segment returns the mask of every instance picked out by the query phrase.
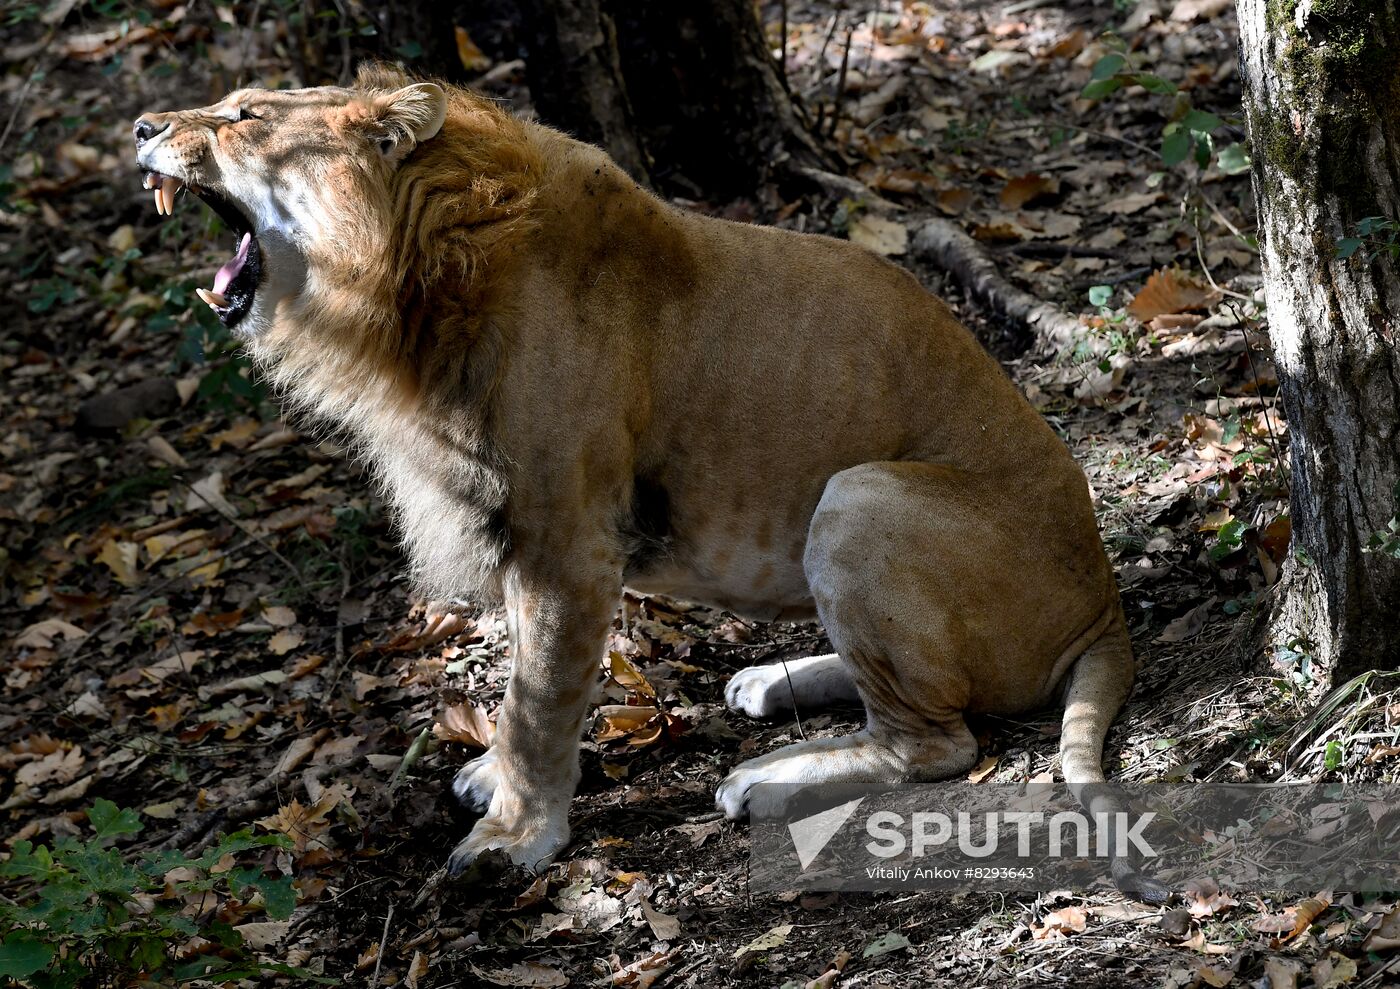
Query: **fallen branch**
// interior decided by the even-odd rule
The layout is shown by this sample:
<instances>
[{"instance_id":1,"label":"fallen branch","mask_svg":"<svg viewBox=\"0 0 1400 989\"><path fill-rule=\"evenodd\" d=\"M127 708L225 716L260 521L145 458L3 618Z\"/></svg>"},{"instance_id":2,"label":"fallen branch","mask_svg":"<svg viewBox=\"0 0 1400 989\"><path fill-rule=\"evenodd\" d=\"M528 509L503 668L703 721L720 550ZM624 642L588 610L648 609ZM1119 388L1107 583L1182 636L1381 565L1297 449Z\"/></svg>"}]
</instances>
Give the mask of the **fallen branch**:
<instances>
[{"instance_id":1,"label":"fallen branch","mask_svg":"<svg viewBox=\"0 0 1400 989\"><path fill-rule=\"evenodd\" d=\"M805 164L793 163L790 169L793 173L814 183L831 194L861 203L864 207L892 211L902 211L903 207L883 197L859 180Z\"/></svg>"},{"instance_id":2,"label":"fallen branch","mask_svg":"<svg viewBox=\"0 0 1400 989\"><path fill-rule=\"evenodd\" d=\"M1015 286L1000 273L999 265L978 242L951 221L935 218L925 222L913 239L913 252L927 258L954 276L969 295L981 304L1003 316L1025 324L1042 344L1042 349L1061 350L1068 347L1083 327L1077 318Z\"/></svg>"}]
</instances>

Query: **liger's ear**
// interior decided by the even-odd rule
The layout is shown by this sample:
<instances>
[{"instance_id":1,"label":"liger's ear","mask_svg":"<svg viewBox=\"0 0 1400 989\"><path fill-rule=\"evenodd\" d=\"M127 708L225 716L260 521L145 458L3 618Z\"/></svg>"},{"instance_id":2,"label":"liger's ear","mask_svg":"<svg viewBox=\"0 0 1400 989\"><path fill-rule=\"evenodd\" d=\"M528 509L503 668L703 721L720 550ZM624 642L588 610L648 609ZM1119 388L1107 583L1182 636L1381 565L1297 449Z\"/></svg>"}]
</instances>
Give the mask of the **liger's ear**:
<instances>
[{"instance_id":1,"label":"liger's ear","mask_svg":"<svg viewBox=\"0 0 1400 989\"><path fill-rule=\"evenodd\" d=\"M400 157L415 145L435 137L444 125L447 109L447 95L441 87L433 83L418 83L404 87L382 97L380 121L384 128L379 144L381 152L387 157Z\"/></svg>"}]
</instances>

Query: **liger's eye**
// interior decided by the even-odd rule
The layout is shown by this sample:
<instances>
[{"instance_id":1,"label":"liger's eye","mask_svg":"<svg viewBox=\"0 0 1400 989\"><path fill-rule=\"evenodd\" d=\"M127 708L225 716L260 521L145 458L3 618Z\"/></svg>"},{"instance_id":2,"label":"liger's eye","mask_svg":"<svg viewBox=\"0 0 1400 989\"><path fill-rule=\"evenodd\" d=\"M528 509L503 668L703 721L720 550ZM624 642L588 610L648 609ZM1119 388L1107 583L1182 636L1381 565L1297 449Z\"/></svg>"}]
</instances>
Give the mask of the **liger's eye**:
<instances>
[{"instance_id":1,"label":"liger's eye","mask_svg":"<svg viewBox=\"0 0 1400 989\"><path fill-rule=\"evenodd\" d=\"M245 107L240 106L238 118L238 122L243 122L249 120L254 120L261 119L260 115L255 114Z\"/></svg>"}]
</instances>

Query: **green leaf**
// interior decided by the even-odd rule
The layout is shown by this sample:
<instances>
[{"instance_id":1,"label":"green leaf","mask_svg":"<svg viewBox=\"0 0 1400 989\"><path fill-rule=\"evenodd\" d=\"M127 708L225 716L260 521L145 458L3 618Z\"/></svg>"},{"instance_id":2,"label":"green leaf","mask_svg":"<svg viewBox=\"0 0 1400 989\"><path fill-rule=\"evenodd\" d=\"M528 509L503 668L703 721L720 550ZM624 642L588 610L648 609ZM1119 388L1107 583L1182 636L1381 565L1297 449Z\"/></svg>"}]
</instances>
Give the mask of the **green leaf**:
<instances>
[{"instance_id":1,"label":"green leaf","mask_svg":"<svg viewBox=\"0 0 1400 989\"><path fill-rule=\"evenodd\" d=\"M414 59L423 55L424 50L418 42L410 40L395 47L394 51L402 57L406 59Z\"/></svg>"},{"instance_id":2,"label":"green leaf","mask_svg":"<svg viewBox=\"0 0 1400 989\"><path fill-rule=\"evenodd\" d=\"M1089 288L1088 293L1088 297L1090 304L1097 307L1101 307L1107 305L1112 297L1113 289L1111 285L1096 285Z\"/></svg>"},{"instance_id":3,"label":"green leaf","mask_svg":"<svg viewBox=\"0 0 1400 989\"><path fill-rule=\"evenodd\" d=\"M1183 129L1177 129L1165 134L1162 142L1161 157L1164 164L1168 166L1174 166L1184 161L1190 153L1194 143L1193 137L1190 131Z\"/></svg>"},{"instance_id":4,"label":"green leaf","mask_svg":"<svg viewBox=\"0 0 1400 989\"><path fill-rule=\"evenodd\" d=\"M137 811L130 809L121 810L111 801L99 797L86 814L95 832L95 837L99 840L117 837L123 835L139 833L143 828Z\"/></svg>"},{"instance_id":5,"label":"green leaf","mask_svg":"<svg viewBox=\"0 0 1400 989\"><path fill-rule=\"evenodd\" d=\"M192 863L206 870L210 868L226 855L233 854L252 848L265 847L291 848L293 844L290 838L280 834L254 835L245 829L229 835L220 835L218 842Z\"/></svg>"},{"instance_id":6,"label":"green leaf","mask_svg":"<svg viewBox=\"0 0 1400 989\"><path fill-rule=\"evenodd\" d=\"M1080 94L1083 99L1099 99L1116 91L1124 85L1123 81L1115 77L1092 81L1084 87Z\"/></svg>"},{"instance_id":7,"label":"green leaf","mask_svg":"<svg viewBox=\"0 0 1400 989\"><path fill-rule=\"evenodd\" d=\"M1382 216L1368 216L1357 221L1357 230L1363 236L1369 236L1383 230L1393 229L1395 225L1389 218Z\"/></svg>"},{"instance_id":8,"label":"green leaf","mask_svg":"<svg viewBox=\"0 0 1400 989\"><path fill-rule=\"evenodd\" d=\"M1231 519L1222 526L1217 532L1217 544L1210 548L1209 554L1212 560L1218 561L1228 556L1241 546L1247 525L1239 519Z\"/></svg>"},{"instance_id":9,"label":"green leaf","mask_svg":"<svg viewBox=\"0 0 1400 989\"><path fill-rule=\"evenodd\" d=\"M1337 241L1337 257L1343 260L1348 259L1363 245L1364 241L1358 238L1342 238Z\"/></svg>"},{"instance_id":10,"label":"green leaf","mask_svg":"<svg viewBox=\"0 0 1400 989\"><path fill-rule=\"evenodd\" d=\"M1096 81L1107 79L1115 75L1128 63L1124 55L1116 53L1111 53L1101 57L1095 64L1091 73L1091 79Z\"/></svg>"},{"instance_id":11,"label":"green leaf","mask_svg":"<svg viewBox=\"0 0 1400 989\"><path fill-rule=\"evenodd\" d=\"M1235 175L1248 171L1251 166L1251 160L1247 146L1242 143L1228 145L1218 151L1217 161L1221 171L1228 175Z\"/></svg>"},{"instance_id":12,"label":"green leaf","mask_svg":"<svg viewBox=\"0 0 1400 989\"><path fill-rule=\"evenodd\" d=\"M0 975L14 979L23 979L48 967L56 953L56 948L40 941L27 931L15 931L8 935L0 945Z\"/></svg>"},{"instance_id":13,"label":"green leaf","mask_svg":"<svg viewBox=\"0 0 1400 989\"><path fill-rule=\"evenodd\" d=\"M1150 73L1136 73L1131 78L1131 82L1140 86L1151 93L1168 95L1175 94L1178 90L1178 86L1166 79Z\"/></svg>"},{"instance_id":14,"label":"green leaf","mask_svg":"<svg viewBox=\"0 0 1400 989\"><path fill-rule=\"evenodd\" d=\"M1335 770L1341 767L1345 760L1345 746L1337 740L1331 740L1326 745L1324 757L1324 768L1328 770Z\"/></svg>"},{"instance_id":15,"label":"green leaf","mask_svg":"<svg viewBox=\"0 0 1400 989\"><path fill-rule=\"evenodd\" d=\"M1180 122L1183 128L1199 133L1210 133L1224 125L1223 119L1214 114L1193 108L1184 116Z\"/></svg>"},{"instance_id":16,"label":"green leaf","mask_svg":"<svg viewBox=\"0 0 1400 989\"><path fill-rule=\"evenodd\" d=\"M258 877L249 883L261 893L266 913L274 920L283 920L290 917L295 908L297 895L290 877Z\"/></svg>"},{"instance_id":17,"label":"green leaf","mask_svg":"<svg viewBox=\"0 0 1400 989\"><path fill-rule=\"evenodd\" d=\"M1209 164L1214 147L1213 138L1209 133L1195 132L1195 158L1199 167L1205 169Z\"/></svg>"}]
</instances>

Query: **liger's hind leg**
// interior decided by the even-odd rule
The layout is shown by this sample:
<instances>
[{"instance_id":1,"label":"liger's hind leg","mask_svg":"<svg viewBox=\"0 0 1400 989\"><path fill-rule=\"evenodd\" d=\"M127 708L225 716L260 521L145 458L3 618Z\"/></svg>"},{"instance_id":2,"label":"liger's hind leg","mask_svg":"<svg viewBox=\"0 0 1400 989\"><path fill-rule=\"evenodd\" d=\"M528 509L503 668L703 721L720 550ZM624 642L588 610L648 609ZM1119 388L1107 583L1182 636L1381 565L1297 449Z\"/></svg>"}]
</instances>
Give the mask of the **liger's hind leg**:
<instances>
[{"instance_id":1,"label":"liger's hind leg","mask_svg":"<svg viewBox=\"0 0 1400 989\"><path fill-rule=\"evenodd\" d=\"M835 703L857 701L859 697L854 680L839 654L831 653L746 668L733 675L727 686L725 696L729 708L755 718L764 718L784 710L816 708Z\"/></svg>"},{"instance_id":2,"label":"liger's hind leg","mask_svg":"<svg viewBox=\"0 0 1400 989\"><path fill-rule=\"evenodd\" d=\"M822 620L867 711L867 728L851 736L800 742L741 764L720 786L716 804L730 816L777 813L794 795L805 790L830 800L893 787L905 782L948 778L975 765L978 747L963 718L969 690L958 649L956 588L911 578L907 561L922 554L921 565L937 565L944 530L929 523L949 513L936 488L901 475L905 468L933 468L928 465L869 465L847 470L831 478L812 521L804 564ZM784 694L780 670L769 675L776 698ZM976 538L976 529L964 532L960 538Z\"/></svg>"}]
</instances>

